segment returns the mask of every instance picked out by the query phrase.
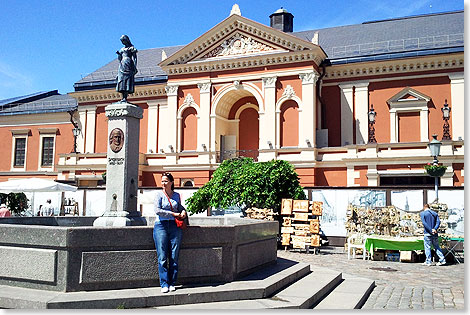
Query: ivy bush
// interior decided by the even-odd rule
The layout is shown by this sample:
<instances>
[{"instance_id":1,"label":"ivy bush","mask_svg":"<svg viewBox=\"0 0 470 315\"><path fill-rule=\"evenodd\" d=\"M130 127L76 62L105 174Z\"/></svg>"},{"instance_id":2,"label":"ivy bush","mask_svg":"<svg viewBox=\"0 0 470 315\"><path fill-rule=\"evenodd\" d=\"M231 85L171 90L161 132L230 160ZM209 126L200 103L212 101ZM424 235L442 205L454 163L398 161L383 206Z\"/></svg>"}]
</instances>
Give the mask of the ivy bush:
<instances>
[{"instance_id":1,"label":"ivy bush","mask_svg":"<svg viewBox=\"0 0 470 315\"><path fill-rule=\"evenodd\" d=\"M267 162L254 162L252 158L241 157L224 161L214 173L212 179L186 200L187 210L191 213L200 213L205 211L208 207L225 208L232 206L265 208L269 208L278 211L281 206L281 200L284 198L291 198L301 200L305 200L306 196L299 182L299 178L293 167L289 162L281 160L274 160Z\"/></svg>"}]
</instances>

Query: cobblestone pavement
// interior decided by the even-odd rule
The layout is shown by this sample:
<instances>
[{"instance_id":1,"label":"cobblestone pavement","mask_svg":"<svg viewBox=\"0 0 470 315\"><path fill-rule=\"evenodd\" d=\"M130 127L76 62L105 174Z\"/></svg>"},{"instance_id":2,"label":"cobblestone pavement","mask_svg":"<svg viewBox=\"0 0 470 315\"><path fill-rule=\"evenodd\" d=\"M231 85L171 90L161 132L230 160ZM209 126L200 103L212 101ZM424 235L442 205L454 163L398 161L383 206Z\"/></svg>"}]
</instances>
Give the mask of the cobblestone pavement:
<instances>
[{"instance_id":1,"label":"cobblestone pavement","mask_svg":"<svg viewBox=\"0 0 470 315\"><path fill-rule=\"evenodd\" d=\"M349 260L343 247L325 247L317 254L286 250L278 250L278 257L296 261L340 271L344 274L349 274L375 280L375 287L362 309L464 309L464 281L465 271L464 264L451 264L443 266L424 266L420 263L414 263L362 260L362 256ZM379 268L383 270L375 270L370 268Z\"/></svg>"}]
</instances>

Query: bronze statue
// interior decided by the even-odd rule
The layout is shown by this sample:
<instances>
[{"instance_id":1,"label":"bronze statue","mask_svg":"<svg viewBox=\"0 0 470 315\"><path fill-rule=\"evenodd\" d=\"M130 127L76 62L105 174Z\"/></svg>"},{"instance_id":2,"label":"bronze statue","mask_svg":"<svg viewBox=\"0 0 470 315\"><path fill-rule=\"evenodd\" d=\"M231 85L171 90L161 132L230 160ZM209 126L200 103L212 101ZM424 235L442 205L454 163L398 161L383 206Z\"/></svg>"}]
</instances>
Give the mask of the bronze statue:
<instances>
[{"instance_id":1,"label":"bronze statue","mask_svg":"<svg viewBox=\"0 0 470 315\"><path fill-rule=\"evenodd\" d=\"M124 47L115 52L118 54L118 59L120 63L118 73L116 90L122 94L122 100L119 102L127 102L127 97L130 92L130 94L134 93L135 80L134 79L136 73L138 72L137 67L137 50L132 44L128 36L123 34L120 39Z\"/></svg>"}]
</instances>

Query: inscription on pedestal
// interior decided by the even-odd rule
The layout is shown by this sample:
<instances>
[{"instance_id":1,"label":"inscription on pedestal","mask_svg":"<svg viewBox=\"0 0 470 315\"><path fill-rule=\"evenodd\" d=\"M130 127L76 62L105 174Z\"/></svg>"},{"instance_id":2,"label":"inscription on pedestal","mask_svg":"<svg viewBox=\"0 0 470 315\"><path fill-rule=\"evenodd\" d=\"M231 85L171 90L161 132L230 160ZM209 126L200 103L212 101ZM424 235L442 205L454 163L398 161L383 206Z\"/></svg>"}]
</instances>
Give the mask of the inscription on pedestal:
<instances>
[{"instance_id":1,"label":"inscription on pedestal","mask_svg":"<svg viewBox=\"0 0 470 315\"><path fill-rule=\"evenodd\" d=\"M122 165L124 161L124 158L108 158L108 164L111 165Z\"/></svg>"}]
</instances>

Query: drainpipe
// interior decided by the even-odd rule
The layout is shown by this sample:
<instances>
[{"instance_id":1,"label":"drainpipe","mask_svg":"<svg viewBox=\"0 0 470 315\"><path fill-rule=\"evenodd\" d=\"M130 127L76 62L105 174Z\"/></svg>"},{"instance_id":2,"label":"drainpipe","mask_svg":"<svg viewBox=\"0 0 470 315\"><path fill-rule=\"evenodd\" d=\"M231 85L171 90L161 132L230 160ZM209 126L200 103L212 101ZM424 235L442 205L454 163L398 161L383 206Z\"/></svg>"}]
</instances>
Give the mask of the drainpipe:
<instances>
[{"instance_id":1,"label":"drainpipe","mask_svg":"<svg viewBox=\"0 0 470 315\"><path fill-rule=\"evenodd\" d=\"M326 120L326 110L325 112L326 107L325 103L321 95L321 88L322 80L326 73L326 66L325 61L327 60L323 60L320 65L322 69L320 76L317 81L316 88L316 94L320 102L321 108L321 124L320 129L324 129Z\"/></svg>"}]
</instances>

